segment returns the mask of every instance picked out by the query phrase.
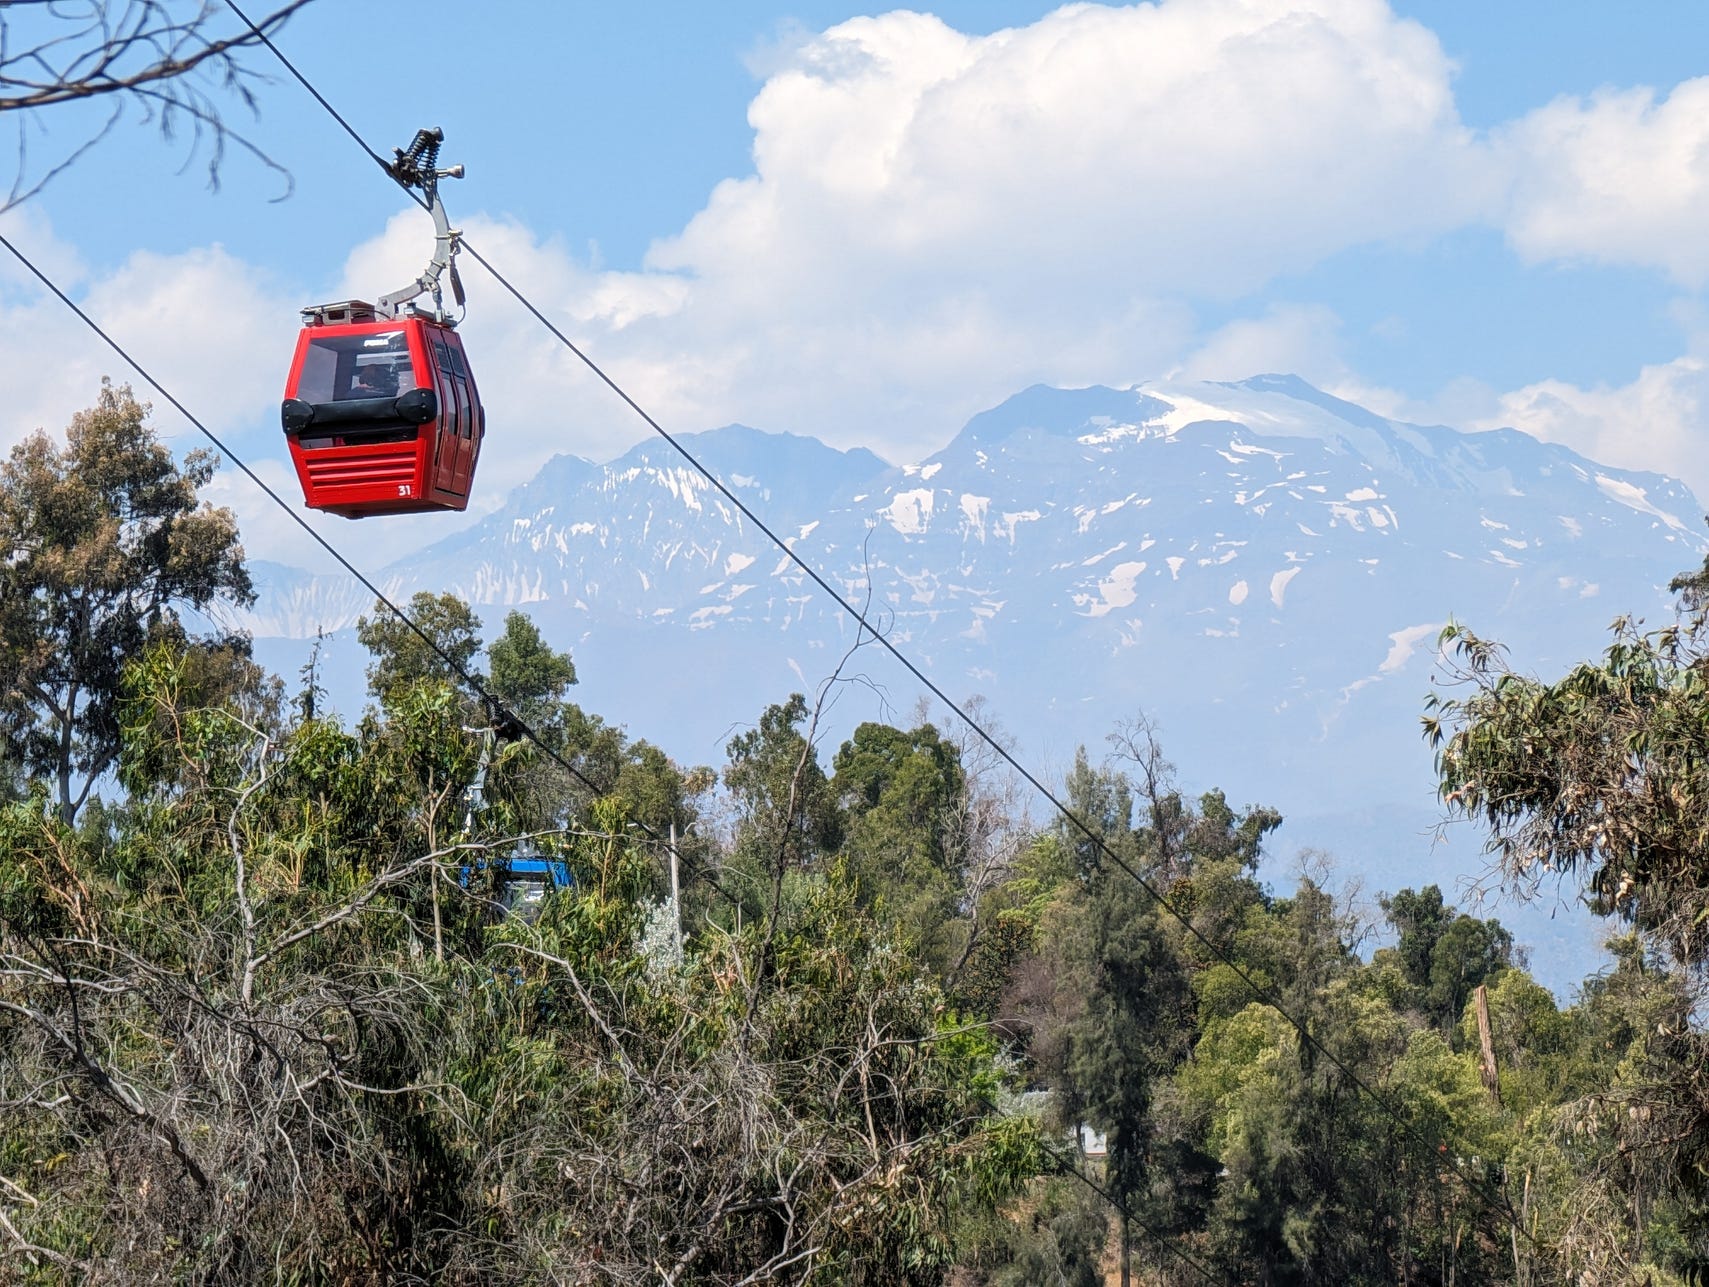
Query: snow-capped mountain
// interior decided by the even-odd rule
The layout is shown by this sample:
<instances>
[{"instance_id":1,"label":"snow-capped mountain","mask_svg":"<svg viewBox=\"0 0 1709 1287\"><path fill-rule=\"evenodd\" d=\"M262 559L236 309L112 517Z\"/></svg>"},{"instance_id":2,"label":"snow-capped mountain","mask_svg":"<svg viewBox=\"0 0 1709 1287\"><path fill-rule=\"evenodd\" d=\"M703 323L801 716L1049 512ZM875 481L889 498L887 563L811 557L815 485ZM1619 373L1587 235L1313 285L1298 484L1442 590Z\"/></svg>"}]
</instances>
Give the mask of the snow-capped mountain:
<instances>
[{"instance_id":1,"label":"snow-capped mountain","mask_svg":"<svg viewBox=\"0 0 1709 1287\"><path fill-rule=\"evenodd\" d=\"M1472 433L1393 422L1283 375L1230 384L1159 383L1128 390L1032 388L972 420L944 449L918 464L895 469L867 451L840 452L807 438L734 427L684 437L687 446L806 560L883 624L892 639L952 696L977 695L1029 758L1054 769L1142 710L1156 721L1184 780L1301 817L1392 807L1410 848L1433 807L1428 755L1416 732L1437 632L1451 616L1511 645L1520 663L1547 672L1597 652L1615 615L1663 611L1667 579L1704 558L1698 503L1679 482L1610 468L1514 431ZM650 441L605 465L559 456L485 521L383 571L387 592L456 590L494 626L519 605L578 660L582 701L690 761L717 761L727 731L755 719L764 704L825 678L857 636L853 624L665 443ZM344 627L372 605L346 581L263 567L254 633L299 638ZM901 670L869 648L854 666L886 692L890 718L909 718L918 693ZM845 692L837 726L885 713L869 687ZM1373 875L1379 888L1441 878L1400 871ZM1455 863L1475 867L1475 844L1459 844Z\"/></svg>"},{"instance_id":2,"label":"snow-capped mountain","mask_svg":"<svg viewBox=\"0 0 1709 1287\"><path fill-rule=\"evenodd\" d=\"M919 464L893 469L867 451L839 452L807 438L734 427L684 437L690 448L807 561L874 614L950 693L982 692L1025 744L1038 740L1030 723L1049 710L1049 745L1096 739L1121 711L1181 712L1175 743L1228 707L1246 752L1215 737L1216 761L1269 755L1259 729L1274 721L1298 762L1303 746L1343 741L1363 692L1411 675L1404 701L1415 706L1434 634L1451 615L1515 644L1538 665L1567 661L1594 650L1614 614L1656 609L1667 578L1702 559L1696 501L1674 480L1608 468L1510 430L1473 434L1394 423L1281 375L1232 384L1150 385L1137 390L1032 388L971 421L946 448ZM452 590L490 611L521 605L581 656L585 683L612 692L611 714L646 729L636 697L669 695L674 727L724 729L785 689L822 678L855 635L853 624L667 444L649 441L605 466L561 455L482 523L382 571L387 591ZM251 627L258 636L302 637L347 626L371 604L351 581L267 566ZM752 659L735 669L708 668L706 657L726 650ZM1367 799L1364 765L1350 798ZM1090 723L1071 713L1083 702L1095 707Z\"/></svg>"}]
</instances>

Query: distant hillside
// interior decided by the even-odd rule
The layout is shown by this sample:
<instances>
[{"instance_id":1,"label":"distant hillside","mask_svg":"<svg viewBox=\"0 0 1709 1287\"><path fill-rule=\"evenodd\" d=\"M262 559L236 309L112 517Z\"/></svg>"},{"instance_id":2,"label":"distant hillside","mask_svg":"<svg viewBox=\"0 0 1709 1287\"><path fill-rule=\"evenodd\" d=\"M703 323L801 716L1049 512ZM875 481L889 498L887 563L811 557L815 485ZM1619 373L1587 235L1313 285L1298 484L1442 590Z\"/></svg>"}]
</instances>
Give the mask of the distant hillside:
<instances>
[{"instance_id":1,"label":"distant hillside","mask_svg":"<svg viewBox=\"0 0 1709 1287\"><path fill-rule=\"evenodd\" d=\"M1314 825L1284 828L1280 851L1328 840L1373 889L1452 879L1478 862L1471 836L1433 854L1417 822L1434 816L1429 758L1416 733L1437 631L1451 616L1512 645L1517 662L1548 673L1599 650L1612 617L1664 611L1666 580L1704 558L1698 503L1676 480L1610 468L1511 430L1477 433L1393 422L1284 375L1230 384L1153 384L1130 390L1032 388L972 420L941 452L906 468L795 436L729 426L684 441L808 561L858 600L868 595L892 637L952 694L977 695L1033 761L1055 769L1141 709L1155 719L1187 786L1223 785L1237 801L1265 802ZM730 730L754 719L765 703L825 678L856 635L852 626L662 442L646 442L606 465L559 456L484 522L383 570L388 591L454 590L479 605L490 625L520 605L578 659L582 701L690 761L714 760ZM269 658L293 655L281 641L346 627L370 604L348 581L264 566L252 625ZM839 700L837 728L884 713L907 719L918 694L894 666L870 649L857 666L882 692L851 686ZM1528 918L1544 975L1581 974L1582 922Z\"/></svg>"}]
</instances>

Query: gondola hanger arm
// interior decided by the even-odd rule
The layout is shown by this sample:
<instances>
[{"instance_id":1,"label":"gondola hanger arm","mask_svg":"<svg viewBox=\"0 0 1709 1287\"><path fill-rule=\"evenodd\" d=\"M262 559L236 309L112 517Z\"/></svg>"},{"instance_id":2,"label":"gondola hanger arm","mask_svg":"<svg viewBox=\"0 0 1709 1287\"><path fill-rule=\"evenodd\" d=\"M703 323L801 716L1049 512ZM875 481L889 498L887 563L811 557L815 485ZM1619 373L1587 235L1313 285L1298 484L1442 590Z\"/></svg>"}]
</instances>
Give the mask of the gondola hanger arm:
<instances>
[{"instance_id":1,"label":"gondola hanger arm","mask_svg":"<svg viewBox=\"0 0 1709 1287\"><path fill-rule=\"evenodd\" d=\"M377 317L396 318L404 305L424 294L430 294L434 302L434 318L442 324L453 324L443 308L441 275L448 275L453 297L460 307L466 300L454 259L460 248L461 231L451 227L437 187L440 178L463 178L465 169L461 164L441 169L436 166L444 131L437 128L419 130L408 149L395 149L395 159L386 167L391 176L404 188L420 193L435 225L435 253L423 273L409 285L380 297L374 306Z\"/></svg>"}]
</instances>

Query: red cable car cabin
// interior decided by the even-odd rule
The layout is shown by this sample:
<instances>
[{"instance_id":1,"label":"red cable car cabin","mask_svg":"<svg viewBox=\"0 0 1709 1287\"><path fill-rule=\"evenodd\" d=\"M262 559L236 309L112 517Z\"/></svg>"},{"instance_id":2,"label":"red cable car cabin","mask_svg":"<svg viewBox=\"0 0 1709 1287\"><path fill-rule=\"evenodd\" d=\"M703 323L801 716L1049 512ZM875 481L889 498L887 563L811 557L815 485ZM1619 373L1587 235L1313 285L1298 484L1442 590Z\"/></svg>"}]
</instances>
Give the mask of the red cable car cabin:
<instances>
[{"instance_id":1,"label":"red cable car cabin","mask_svg":"<svg viewBox=\"0 0 1709 1287\"><path fill-rule=\"evenodd\" d=\"M307 506L349 517L466 509L485 428L484 411L459 336L451 326L419 312L392 319L377 318L373 305L354 301L307 310L287 382L280 416Z\"/></svg>"}]
</instances>

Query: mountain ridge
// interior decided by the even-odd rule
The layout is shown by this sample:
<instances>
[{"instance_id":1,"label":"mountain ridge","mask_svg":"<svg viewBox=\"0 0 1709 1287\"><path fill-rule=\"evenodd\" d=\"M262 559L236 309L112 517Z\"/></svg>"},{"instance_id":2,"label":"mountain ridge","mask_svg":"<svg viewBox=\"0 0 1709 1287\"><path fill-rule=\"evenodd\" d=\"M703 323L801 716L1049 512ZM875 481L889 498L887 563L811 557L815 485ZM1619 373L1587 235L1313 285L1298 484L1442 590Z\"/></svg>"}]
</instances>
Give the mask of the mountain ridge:
<instances>
[{"instance_id":1,"label":"mountain ridge","mask_svg":"<svg viewBox=\"0 0 1709 1287\"><path fill-rule=\"evenodd\" d=\"M1563 668L1601 649L1610 617L1667 610L1666 581L1702 561L1706 542L1682 517L1702 512L1683 484L1659 474L1615 469L1513 430L1471 432L1391 421L1288 375L1221 384L1156 381L1128 389L1032 387L977 416L925 460L893 467L871 453L733 425L682 439L787 542L953 696L983 695L1027 755L1067 759L1076 744L1096 746L1118 718L1146 712L1188 780L1300 815L1329 816L1392 801L1398 811L1430 809L1434 788L1417 725L1437 632L1450 616L1510 645L1522 665ZM684 760L714 759L722 737L792 690L811 691L858 639L859 629L664 442L647 441L605 464L557 456L488 518L382 570L387 592L456 591L488 617L519 606L577 660L583 703L624 721ZM370 605L343 580L267 568L250 628L265 638L344 628ZM868 652L855 666L888 694L844 692L836 719L905 718L914 682ZM1439 861L1374 841L1354 862L1393 888Z\"/></svg>"}]
</instances>

